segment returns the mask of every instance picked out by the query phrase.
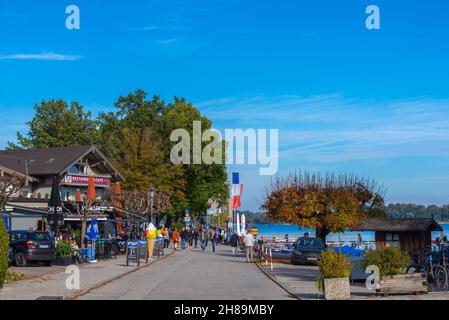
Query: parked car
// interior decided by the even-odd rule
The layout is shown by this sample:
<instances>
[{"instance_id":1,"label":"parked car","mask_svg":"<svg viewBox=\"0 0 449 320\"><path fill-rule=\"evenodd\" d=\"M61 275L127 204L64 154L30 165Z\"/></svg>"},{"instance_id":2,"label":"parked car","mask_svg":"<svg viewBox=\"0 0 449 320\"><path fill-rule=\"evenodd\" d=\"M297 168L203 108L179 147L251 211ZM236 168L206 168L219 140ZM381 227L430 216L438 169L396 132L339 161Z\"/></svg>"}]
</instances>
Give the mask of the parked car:
<instances>
[{"instance_id":1,"label":"parked car","mask_svg":"<svg viewBox=\"0 0 449 320\"><path fill-rule=\"evenodd\" d=\"M12 249L12 258L14 265L21 267L26 266L28 262L42 262L47 266L52 265L56 254L55 242L53 236L48 232L21 230L9 231L10 248Z\"/></svg>"},{"instance_id":2,"label":"parked car","mask_svg":"<svg viewBox=\"0 0 449 320\"><path fill-rule=\"evenodd\" d=\"M316 265L320 259L321 251L325 249L325 245L323 243L321 239L317 238L301 237L296 240L292 247L291 256L291 264L312 264Z\"/></svg>"}]
</instances>

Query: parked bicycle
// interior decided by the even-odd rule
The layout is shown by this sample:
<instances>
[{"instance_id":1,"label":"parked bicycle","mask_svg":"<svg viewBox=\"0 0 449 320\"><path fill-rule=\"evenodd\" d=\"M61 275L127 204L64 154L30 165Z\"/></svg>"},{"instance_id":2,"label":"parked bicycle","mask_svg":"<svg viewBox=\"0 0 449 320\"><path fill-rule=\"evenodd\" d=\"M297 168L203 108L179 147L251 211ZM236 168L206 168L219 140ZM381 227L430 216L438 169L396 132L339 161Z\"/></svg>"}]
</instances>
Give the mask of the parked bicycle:
<instances>
[{"instance_id":1,"label":"parked bicycle","mask_svg":"<svg viewBox=\"0 0 449 320\"><path fill-rule=\"evenodd\" d=\"M439 291L444 291L448 289L448 269L444 266L446 266L446 259L444 253L437 253L430 252L426 256L419 264L415 261L407 267L406 272L409 273L420 272L425 274L428 288L428 290L432 292Z\"/></svg>"}]
</instances>

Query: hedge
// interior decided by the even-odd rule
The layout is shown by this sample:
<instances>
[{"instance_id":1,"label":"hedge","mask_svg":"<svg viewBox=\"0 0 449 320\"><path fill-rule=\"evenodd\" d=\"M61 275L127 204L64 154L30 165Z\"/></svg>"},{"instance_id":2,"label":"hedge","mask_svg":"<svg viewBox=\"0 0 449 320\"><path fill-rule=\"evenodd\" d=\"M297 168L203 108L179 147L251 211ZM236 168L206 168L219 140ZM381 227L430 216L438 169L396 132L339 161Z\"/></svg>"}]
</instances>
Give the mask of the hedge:
<instances>
[{"instance_id":1,"label":"hedge","mask_svg":"<svg viewBox=\"0 0 449 320\"><path fill-rule=\"evenodd\" d=\"M8 233L5 226L4 222L2 218L0 218L0 288L2 288L6 275L8 268L9 244L9 240Z\"/></svg>"}]
</instances>

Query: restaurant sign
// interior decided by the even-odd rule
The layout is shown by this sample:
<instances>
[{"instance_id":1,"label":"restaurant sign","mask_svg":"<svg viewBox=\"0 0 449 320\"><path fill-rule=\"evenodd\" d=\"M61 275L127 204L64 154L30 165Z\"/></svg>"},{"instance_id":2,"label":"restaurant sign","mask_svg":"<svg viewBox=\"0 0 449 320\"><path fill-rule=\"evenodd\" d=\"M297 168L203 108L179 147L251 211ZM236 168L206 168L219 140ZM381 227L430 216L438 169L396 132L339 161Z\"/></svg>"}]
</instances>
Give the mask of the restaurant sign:
<instances>
[{"instance_id":1,"label":"restaurant sign","mask_svg":"<svg viewBox=\"0 0 449 320\"><path fill-rule=\"evenodd\" d=\"M89 178L90 177L86 176L67 175L63 178L65 183L70 183L84 185L88 185L89 179ZM100 185L109 186L111 182L110 178L98 177L94 177L94 184L96 185Z\"/></svg>"}]
</instances>

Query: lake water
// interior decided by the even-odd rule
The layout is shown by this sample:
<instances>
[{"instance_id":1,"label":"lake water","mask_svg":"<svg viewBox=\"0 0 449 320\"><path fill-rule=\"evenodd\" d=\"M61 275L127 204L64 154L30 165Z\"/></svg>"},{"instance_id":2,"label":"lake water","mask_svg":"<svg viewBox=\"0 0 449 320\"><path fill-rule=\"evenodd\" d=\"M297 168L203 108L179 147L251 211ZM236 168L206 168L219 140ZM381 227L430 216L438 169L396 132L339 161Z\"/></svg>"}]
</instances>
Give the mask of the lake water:
<instances>
[{"instance_id":1,"label":"lake water","mask_svg":"<svg viewBox=\"0 0 449 320\"><path fill-rule=\"evenodd\" d=\"M267 239L271 239L275 237L279 239L284 239L285 235L288 234L290 240L292 241L308 232L311 237L315 237L315 230L300 227L296 225L284 224L251 224L252 227L257 227L259 233L258 238L263 236ZM330 245L336 245L340 242L342 246L349 246L359 242L361 243L360 249L364 250L366 247L375 249L375 233L372 231L347 231L343 233L330 233L326 239L326 243ZM449 234L449 224L441 224L446 235ZM432 232L432 240L441 235L439 232Z\"/></svg>"}]
</instances>

